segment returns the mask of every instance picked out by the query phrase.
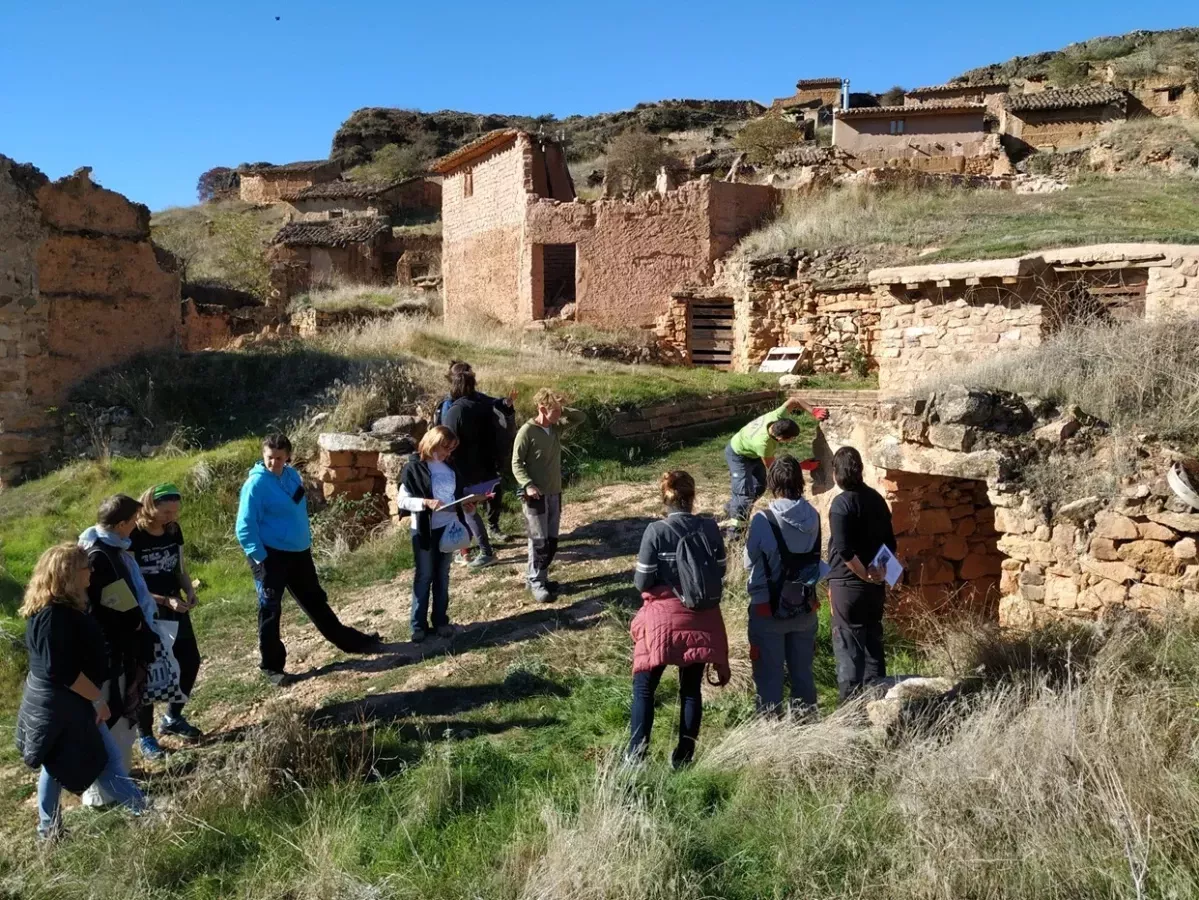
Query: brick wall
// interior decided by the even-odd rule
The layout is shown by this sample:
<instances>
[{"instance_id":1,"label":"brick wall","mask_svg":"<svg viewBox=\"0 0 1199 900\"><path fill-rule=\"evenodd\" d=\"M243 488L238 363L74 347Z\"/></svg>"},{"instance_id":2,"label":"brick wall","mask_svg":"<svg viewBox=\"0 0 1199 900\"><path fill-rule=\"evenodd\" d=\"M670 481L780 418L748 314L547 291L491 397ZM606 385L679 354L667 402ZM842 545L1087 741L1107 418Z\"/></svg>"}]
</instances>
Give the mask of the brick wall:
<instances>
[{"instance_id":1,"label":"brick wall","mask_svg":"<svg viewBox=\"0 0 1199 900\"><path fill-rule=\"evenodd\" d=\"M161 269L149 237L149 210L92 183L86 169L52 184L39 171L0 157L0 472L0 483L11 483L42 464L61 436L47 410L63 404L71 387L86 376L146 350L176 346L180 329L180 289L178 277Z\"/></svg>"}]
</instances>

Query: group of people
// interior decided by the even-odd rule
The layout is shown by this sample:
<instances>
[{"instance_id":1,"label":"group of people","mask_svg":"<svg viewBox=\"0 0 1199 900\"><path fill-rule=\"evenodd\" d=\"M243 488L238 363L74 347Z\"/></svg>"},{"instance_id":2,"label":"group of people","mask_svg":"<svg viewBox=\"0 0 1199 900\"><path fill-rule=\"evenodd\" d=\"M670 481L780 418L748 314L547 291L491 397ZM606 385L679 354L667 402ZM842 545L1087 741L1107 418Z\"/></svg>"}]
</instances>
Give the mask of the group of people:
<instances>
[{"instance_id":1,"label":"group of people","mask_svg":"<svg viewBox=\"0 0 1199 900\"><path fill-rule=\"evenodd\" d=\"M821 562L821 518L804 496L806 462L776 452L799 435L796 414L825 415L794 399L743 427L726 447L732 494L725 523L694 514L696 483L686 471L667 471L659 484L666 515L646 528L633 579L645 602L632 623L634 650L630 759L644 757L652 729L655 691L667 666L679 666L681 713L676 766L691 761L700 727L704 671L712 665L718 685L729 681L728 640L720 608L727 564L724 538L747 526L743 556L749 595L748 638L759 711L783 711L785 683L790 680L792 709L814 712L817 700L812 668L817 630L817 582L829 580L839 695L843 701L886 672L882 636L883 578L872 562L881 546L896 548L887 505L862 481L862 458L850 447L836 452L832 472L841 492L832 505L828 563ZM63 833L58 801L63 787L84 795L85 805L120 805L138 814L148 802L130 776L134 743L148 760L165 756L155 734L153 698L147 691L151 669L164 655L172 658L173 683L157 732L193 742L203 735L183 714L202 662L190 616L198 600L184 560L180 490L170 483L150 487L138 500L122 494L106 499L78 541L48 549L35 565L20 613L28 619L29 674L18 717L17 744L25 763L41 770L38 785L39 835L52 841ZM534 601L552 603L559 587L548 576L558 545L562 505L562 432L586 420L556 392L544 387L533 397L537 413L514 433L513 396L495 399L479 392L470 364L455 362L449 370L450 393L404 467L396 505L409 515L414 561L410 622L412 643L454 634L449 615L449 580L454 558L475 569L496 561L492 541L506 540L499 529L502 470L509 469L520 500L528 536L525 580ZM381 637L343 624L331 608L314 564L305 483L291 463L292 445L284 434L271 434L241 489L235 531L257 590L260 670L274 686L287 684L286 650L280 636L281 600L288 591L323 637L347 653L379 651ZM755 502L769 490L769 507L749 518Z\"/></svg>"}]
</instances>

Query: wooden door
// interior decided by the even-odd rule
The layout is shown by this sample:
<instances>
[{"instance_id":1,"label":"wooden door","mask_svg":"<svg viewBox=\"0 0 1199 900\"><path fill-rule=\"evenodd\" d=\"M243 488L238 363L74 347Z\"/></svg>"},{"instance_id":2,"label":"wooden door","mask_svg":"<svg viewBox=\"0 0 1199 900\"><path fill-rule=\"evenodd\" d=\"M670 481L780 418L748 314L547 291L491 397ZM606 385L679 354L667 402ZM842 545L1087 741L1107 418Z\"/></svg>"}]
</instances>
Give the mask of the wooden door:
<instances>
[{"instance_id":1,"label":"wooden door","mask_svg":"<svg viewBox=\"0 0 1199 900\"><path fill-rule=\"evenodd\" d=\"M693 301L690 306L688 345L692 363L697 366L704 366L727 370L732 367L734 310L732 299L718 298L713 300Z\"/></svg>"}]
</instances>

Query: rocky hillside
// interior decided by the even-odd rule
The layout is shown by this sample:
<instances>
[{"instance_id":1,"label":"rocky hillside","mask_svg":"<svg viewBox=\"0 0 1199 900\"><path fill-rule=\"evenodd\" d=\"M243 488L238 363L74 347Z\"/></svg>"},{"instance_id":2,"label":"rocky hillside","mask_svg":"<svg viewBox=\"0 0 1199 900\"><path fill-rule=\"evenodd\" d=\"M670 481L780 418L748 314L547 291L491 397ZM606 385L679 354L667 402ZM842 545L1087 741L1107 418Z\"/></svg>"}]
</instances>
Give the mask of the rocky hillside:
<instances>
[{"instance_id":1,"label":"rocky hillside","mask_svg":"<svg viewBox=\"0 0 1199 900\"><path fill-rule=\"evenodd\" d=\"M549 115L534 117L496 114L479 114L447 110L428 113L406 109L373 107L356 110L341 126L333 138L331 156L351 166L367 163L376 152L389 145L413 148L430 157L450 152L470 140L490 130L511 127L543 132L561 137L572 160L593 158L601 154L610 140L619 133L632 130L659 134L741 123L762 114L764 107L752 100L668 100L655 103L640 104L630 110L586 116L575 115L560 119Z\"/></svg>"},{"instance_id":2,"label":"rocky hillside","mask_svg":"<svg viewBox=\"0 0 1199 900\"><path fill-rule=\"evenodd\" d=\"M954 80L975 83L1044 77L1057 86L1106 81L1110 78L1118 82L1135 80L1181 68L1189 72L1193 79L1199 76L1199 28L1181 28L1167 31L1136 31L1117 36L1099 37L1069 45L1063 49L1015 57L1003 63L994 63L969 70Z\"/></svg>"}]
</instances>

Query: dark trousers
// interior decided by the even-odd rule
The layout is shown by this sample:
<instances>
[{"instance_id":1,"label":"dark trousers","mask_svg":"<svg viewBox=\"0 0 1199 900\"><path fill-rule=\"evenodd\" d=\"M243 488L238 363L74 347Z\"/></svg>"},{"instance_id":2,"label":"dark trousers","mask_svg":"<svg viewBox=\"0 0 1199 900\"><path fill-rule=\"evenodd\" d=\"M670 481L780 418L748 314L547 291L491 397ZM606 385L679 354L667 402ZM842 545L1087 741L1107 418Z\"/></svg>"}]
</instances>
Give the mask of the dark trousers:
<instances>
[{"instance_id":1,"label":"dark trousers","mask_svg":"<svg viewBox=\"0 0 1199 900\"><path fill-rule=\"evenodd\" d=\"M260 669L283 672L286 660L286 651L280 637L281 604L284 592L289 591L299 606L325 638L343 651L354 652L364 648L373 637L341 623L329 605L327 595L320 584L310 550L291 552L268 548L266 561L260 564L250 562L258 594L258 614Z\"/></svg>"},{"instance_id":2,"label":"dark trousers","mask_svg":"<svg viewBox=\"0 0 1199 900\"><path fill-rule=\"evenodd\" d=\"M180 669L180 688L183 693L190 695L196 681L201 662L198 646L189 613L177 613L167 608L159 607L158 612L160 620L178 622L178 630L173 652ZM153 703L145 703L139 710L137 720L138 729L142 737L153 736ZM181 716L184 708L183 703L171 702L168 706L168 714L172 719Z\"/></svg>"},{"instance_id":3,"label":"dark trousers","mask_svg":"<svg viewBox=\"0 0 1199 900\"><path fill-rule=\"evenodd\" d=\"M856 581L852 582L830 582L829 586L832 611L832 637L840 701L845 701L860 691L862 687L886 676L886 665L882 623L885 597L884 585Z\"/></svg>"},{"instance_id":4,"label":"dark trousers","mask_svg":"<svg viewBox=\"0 0 1199 900\"><path fill-rule=\"evenodd\" d=\"M503 510L502 496L503 490L503 481L501 480L494 490L494 496L487 502L487 521L490 528L494 533L499 531L500 518Z\"/></svg>"},{"instance_id":5,"label":"dark trousers","mask_svg":"<svg viewBox=\"0 0 1199 900\"><path fill-rule=\"evenodd\" d=\"M690 762L693 757L702 719L702 684L705 665L701 663L679 668L680 719L678 744L672 756L672 763L676 766ZM666 667L661 666L651 670L635 673L633 677L633 695L631 717L631 737L628 752L629 759L642 760L648 751L654 719L656 690Z\"/></svg>"},{"instance_id":6,"label":"dark trousers","mask_svg":"<svg viewBox=\"0 0 1199 900\"><path fill-rule=\"evenodd\" d=\"M725 449L725 458L730 472L731 488L731 497L726 506L726 513L731 518L742 520L746 519L755 502L765 491L767 474L765 465L761 459L741 456L734 451L730 442Z\"/></svg>"}]
</instances>

